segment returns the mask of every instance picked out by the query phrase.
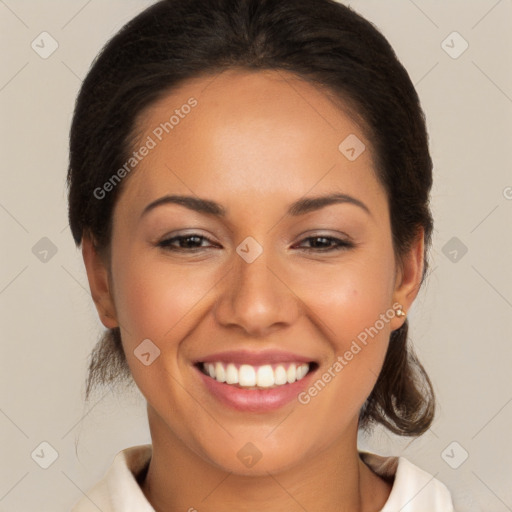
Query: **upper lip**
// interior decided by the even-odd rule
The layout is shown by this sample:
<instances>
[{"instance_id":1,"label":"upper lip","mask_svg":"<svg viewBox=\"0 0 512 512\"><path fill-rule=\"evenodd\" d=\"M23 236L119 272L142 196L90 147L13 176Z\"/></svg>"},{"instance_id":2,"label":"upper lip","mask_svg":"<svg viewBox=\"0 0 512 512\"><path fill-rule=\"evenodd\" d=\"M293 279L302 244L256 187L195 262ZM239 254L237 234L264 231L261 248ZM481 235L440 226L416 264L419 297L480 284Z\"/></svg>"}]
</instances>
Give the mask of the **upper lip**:
<instances>
[{"instance_id":1,"label":"upper lip","mask_svg":"<svg viewBox=\"0 0 512 512\"><path fill-rule=\"evenodd\" d=\"M296 362L307 363L314 362L313 358L296 354L291 352L272 350L265 350L256 352L245 350L239 350L235 351L229 351L219 352L197 359L195 363L208 363L219 362L243 364L257 365L290 362Z\"/></svg>"}]
</instances>

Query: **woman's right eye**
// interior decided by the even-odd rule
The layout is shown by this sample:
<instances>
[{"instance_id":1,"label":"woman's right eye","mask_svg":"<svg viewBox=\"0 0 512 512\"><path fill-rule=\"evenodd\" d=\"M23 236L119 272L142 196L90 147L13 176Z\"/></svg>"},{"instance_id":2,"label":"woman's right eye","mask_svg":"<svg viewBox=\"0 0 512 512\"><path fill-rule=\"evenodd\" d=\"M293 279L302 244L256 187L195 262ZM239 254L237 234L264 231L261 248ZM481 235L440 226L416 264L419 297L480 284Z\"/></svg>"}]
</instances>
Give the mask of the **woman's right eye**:
<instances>
[{"instance_id":1,"label":"woman's right eye","mask_svg":"<svg viewBox=\"0 0 512 512\"><path fill-rule=\"evenodd\" d=\"M191 251L196 252L205 248L200 246L202 241L211 241L207 238L201 235L195 234L186 234L188 235L183 235L165 239L157 243L158 246L171 251ZM178 246L172 245L178 242Z\"/></svg>"}]
</instances>

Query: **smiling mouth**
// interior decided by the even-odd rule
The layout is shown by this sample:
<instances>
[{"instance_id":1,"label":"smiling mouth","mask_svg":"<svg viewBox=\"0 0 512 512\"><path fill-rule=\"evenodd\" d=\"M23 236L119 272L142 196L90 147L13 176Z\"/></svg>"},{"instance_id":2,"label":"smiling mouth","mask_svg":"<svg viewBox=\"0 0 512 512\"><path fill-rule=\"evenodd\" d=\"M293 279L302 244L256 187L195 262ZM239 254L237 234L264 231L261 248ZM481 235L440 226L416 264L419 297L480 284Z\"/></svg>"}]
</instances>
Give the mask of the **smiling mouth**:
<instances>
[{"instance_id":1,"label":"smiling mouth","mask_svg":"<svg viewBox=\"0 0 512 512\"><path fill-rule=\"evenodd\" d=\"M273 364L255 365L218 362L201 362L196 365L202 373L221 383L244 389L270 389L288 385L300 380L317 368L318 364L314 362L306 363L293 363L295 362Z\"/></svg>"}]
</instances>

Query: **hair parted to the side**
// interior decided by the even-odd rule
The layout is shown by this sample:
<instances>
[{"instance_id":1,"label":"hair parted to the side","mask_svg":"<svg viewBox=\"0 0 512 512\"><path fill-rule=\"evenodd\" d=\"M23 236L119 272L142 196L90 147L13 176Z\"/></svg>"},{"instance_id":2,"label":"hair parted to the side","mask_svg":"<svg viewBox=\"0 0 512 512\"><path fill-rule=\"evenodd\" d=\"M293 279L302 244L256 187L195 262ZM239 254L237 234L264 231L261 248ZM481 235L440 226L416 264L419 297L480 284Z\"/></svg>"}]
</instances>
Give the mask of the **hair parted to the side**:
<instances>
[{"instance_id":1,"label":"hair parted to the side","mask_svg":"<svg viewBox=\"0 0 512 512\"><path fill-rule=\"evenodd\" d=\"M105 45L86 76L77 99L70 134L70 160L67 177L69 190L69 222L76 245L80 247L82 235L88 232L94 239L100 252L109 253L113 207L127 177L101 200L95 197L94 190L106 183L132 152L137 120L143 111L158 99L189 79L237 68L255 71L269 69L286 71L319 86L339 101L340 107L355 114L373 149L376 171L388 197L394 252L399 263L423 227L424 235L424 265L421 285L427 275L433 223L429 205L429 197L432 184L432 166L423 111L413 84L385 37L369 22L348 7L331 0L163 0L148 8L128 23ZM431 381L408 342L408 321L393 332L382 370L374 388L361 410L359 428L367 430L379 423L398 435L420 435L429 428L434 418L435 400ZM87 382L86 401L96 386L132 380L122 345L119 327L106 331L91 354Z\"/></svg>"}]
</instances>

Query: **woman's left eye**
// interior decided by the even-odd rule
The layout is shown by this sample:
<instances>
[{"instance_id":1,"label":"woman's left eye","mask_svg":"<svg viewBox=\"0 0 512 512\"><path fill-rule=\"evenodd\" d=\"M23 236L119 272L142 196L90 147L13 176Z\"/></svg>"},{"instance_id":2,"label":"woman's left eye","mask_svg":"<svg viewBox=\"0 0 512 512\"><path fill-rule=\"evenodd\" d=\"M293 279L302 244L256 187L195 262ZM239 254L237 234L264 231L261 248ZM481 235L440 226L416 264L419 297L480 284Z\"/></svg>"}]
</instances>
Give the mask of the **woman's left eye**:
<instances>
[{"instance_id":1,"label":"woman's left eye","mask_svg":"<svg viewBox=\"0 0 512 512\"><path fill-rule=\"evenodd\" d=\"M206 248L205 246L201 246L202 241L211 242L208 238L197 234L189 234L162 240L157 245L167 250L174 251L185 251L194 252ZM302 240L301 244L305 242L310 242L310 247L302 248L308 251L319 252L328 252L352 248L354 244L348 241L339 239L334 237L324 236L308 237ZM177 241L178 246L174 245ZM318 241L321 241L319 245Z\"/></svg>"},{"instance_id":2,"label":"woman's left eye","mask_svg":"<svg viewBox=\"0 0 512 512\"><path fill-rule=\"evenodd\" d=\"M314 241L313 248L306 248L306 250L311 250L318 249L313 252L328 252L347 249L351 248L355 245L351 242L333 237L319 235L310 237L304 239L303 242L308 241ZM322 241L319 248L317 243L320 239ZM327 241L327 247L325 246Z\"/></svg>"}]
</instances>

